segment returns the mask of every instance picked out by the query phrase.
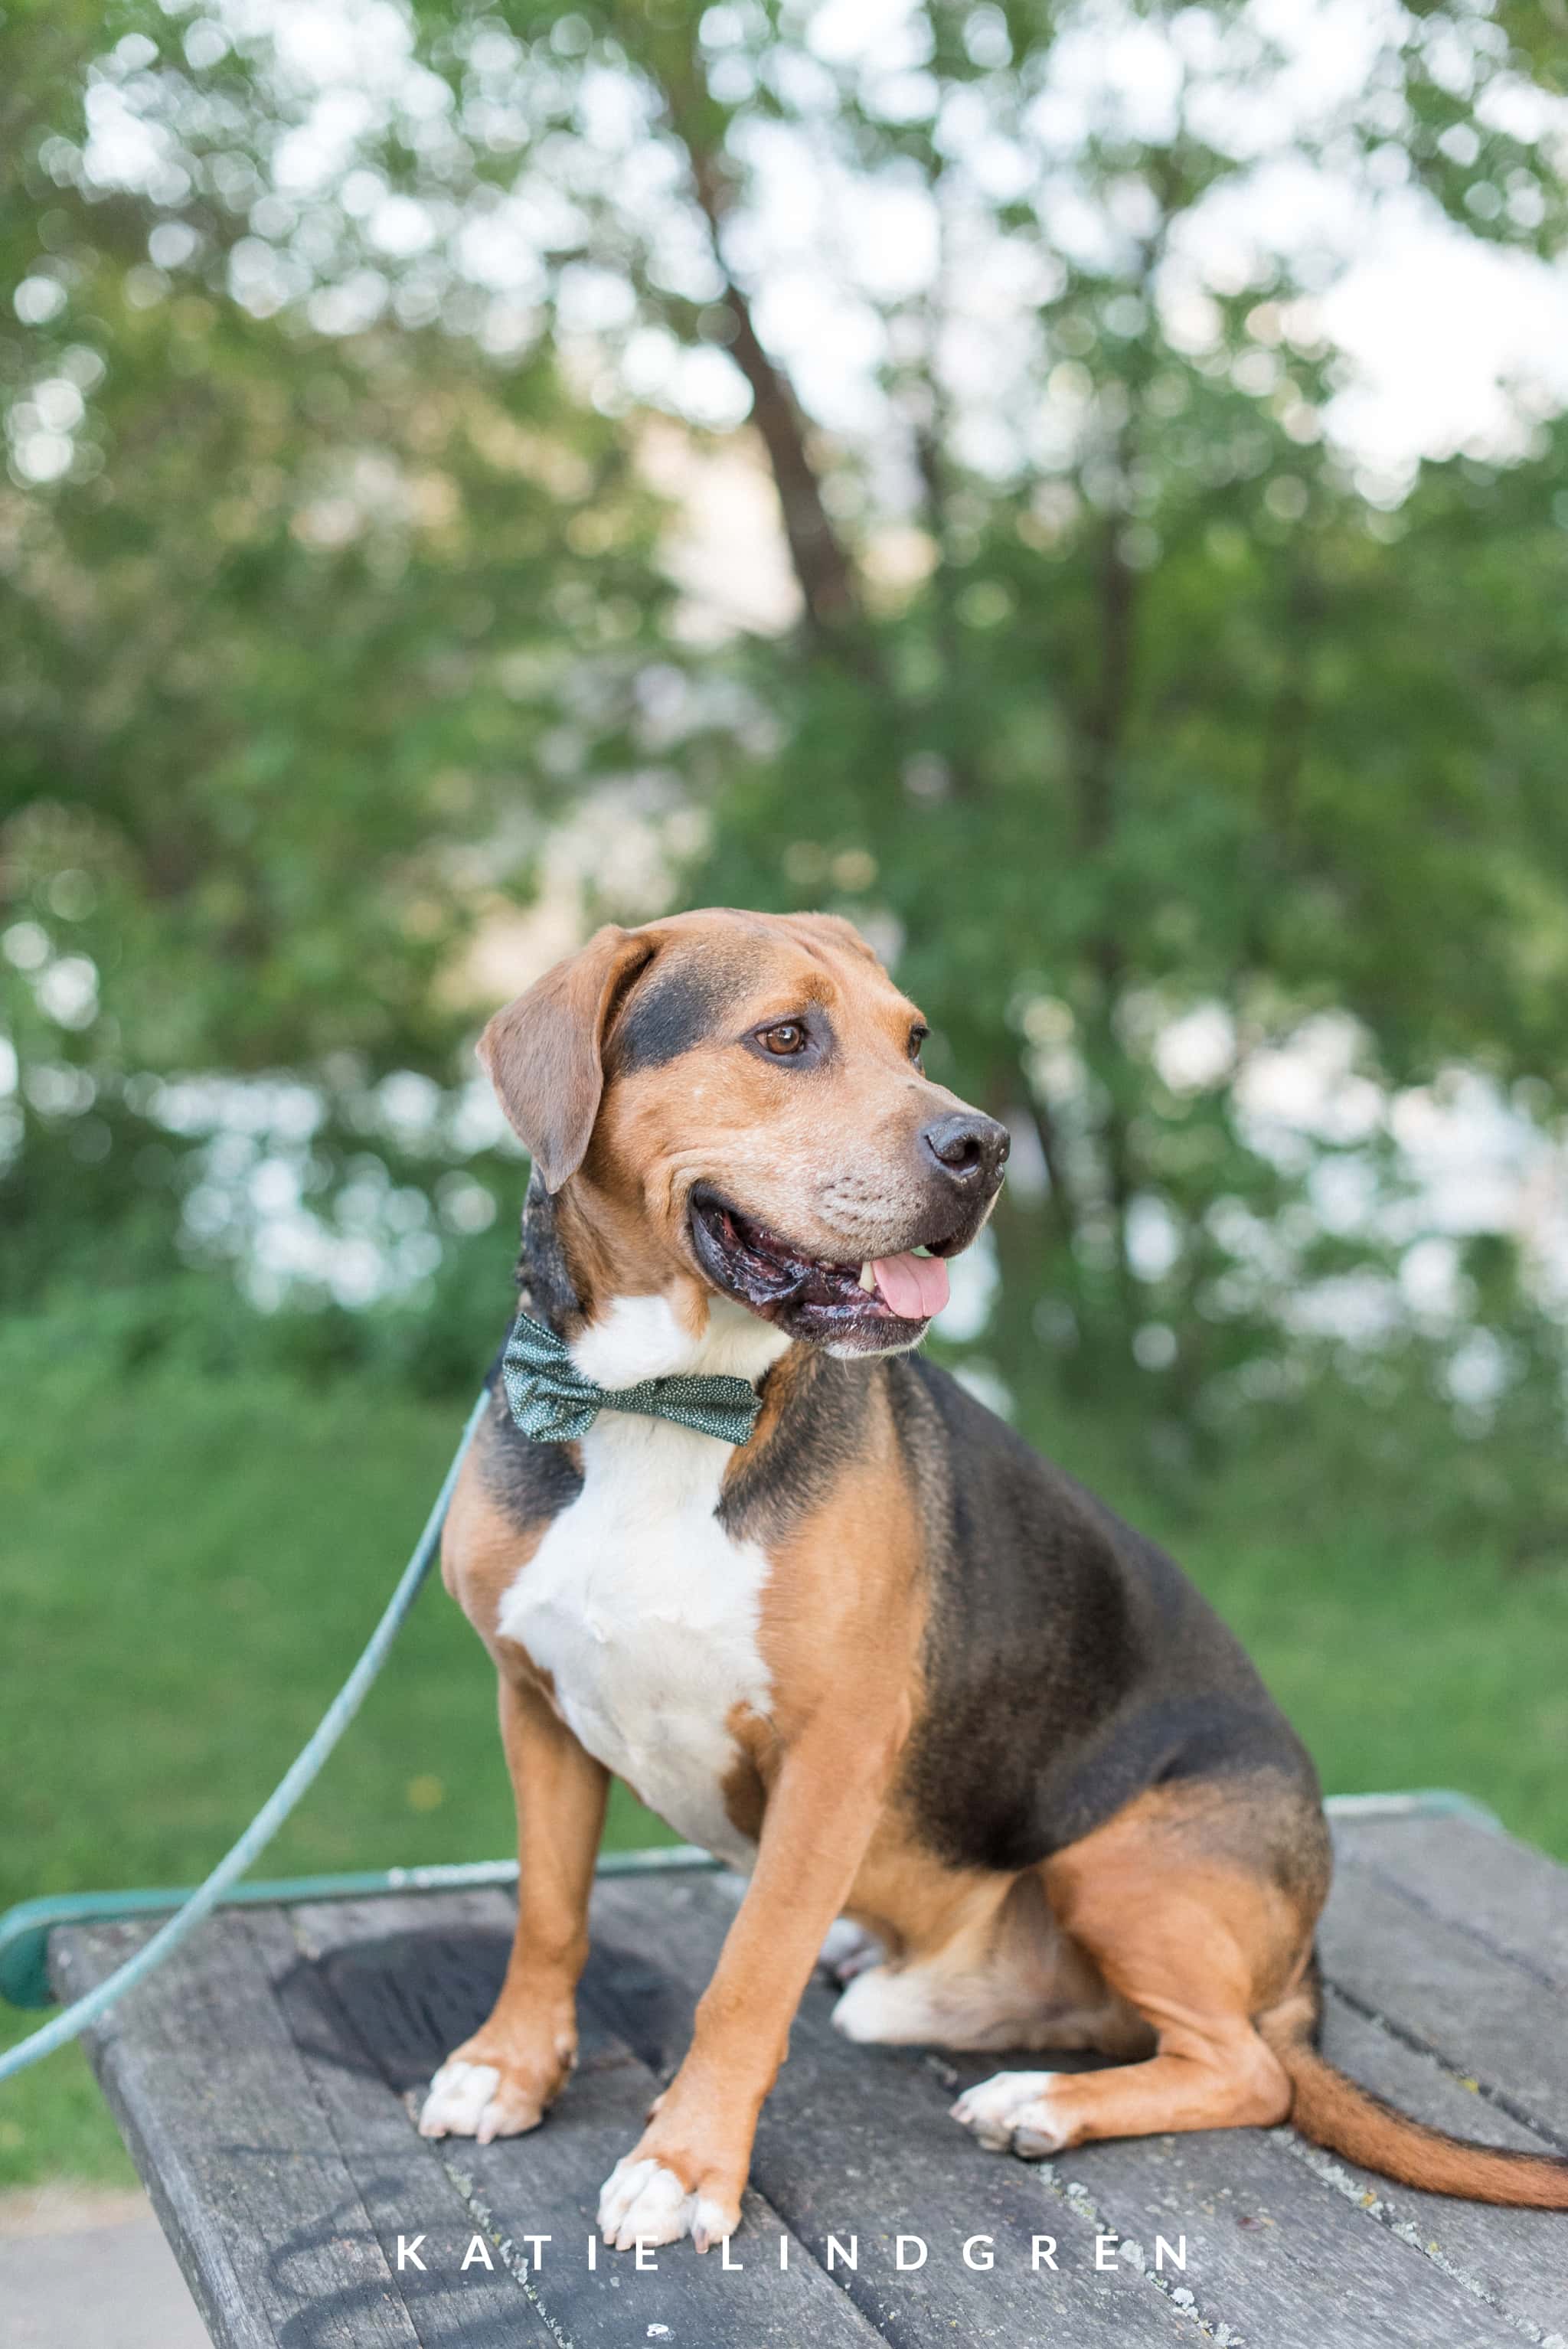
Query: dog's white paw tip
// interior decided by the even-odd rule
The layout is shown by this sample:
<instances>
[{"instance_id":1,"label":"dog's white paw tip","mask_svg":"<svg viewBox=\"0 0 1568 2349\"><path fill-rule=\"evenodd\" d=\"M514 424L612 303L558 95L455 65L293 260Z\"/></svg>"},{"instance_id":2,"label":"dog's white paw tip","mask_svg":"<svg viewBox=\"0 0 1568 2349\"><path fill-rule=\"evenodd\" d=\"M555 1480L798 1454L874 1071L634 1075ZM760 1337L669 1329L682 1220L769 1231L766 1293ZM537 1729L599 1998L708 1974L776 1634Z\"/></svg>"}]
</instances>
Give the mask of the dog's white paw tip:
<instances>
[{"instance_id":1,"label":"dog's white paw tip","mask_svg":"<svg viewBox=\"0 0 1568 2349\"><path fill-rule=\"evenodd\" d=\"M487 2143L500 2129L500 2113L491 2103L501 2079L498 2067L456 2060L442 2066L432 2080L418 2121L419 2134L430 2138L450 2135L473 2136Z\"/></svg>"},{"instance_id":2,"label":"dog's white paw tip","mask_svg":"<svg viewBox=\"0 0 1568 2349\"><path fill-rule=\"evenodd\" d=\"M602 2188L598 2206L597 2222L606 2240L612 2240L624 2209L628 2206L655 2166L649 2159L637 2160L628 2155L619 2161Z\"/></svg>"},{"instance_id":3,"label":"dog's white paw tip","mask_svg":"<svg viewBox=\"0 0 1568 2349\"><path fill-rule=\"evenodd\" d=\"M692 2224L693 2241L697 2251L703 2253L722 2243L734 2233L738 2224L738 2212L726 2208L711 2199L698 2199Z\"/></svg>"},{"instance_id":4,"label":"dog's white paw tip","mask_svg":"<svg viewBox=\"0 0 1568 2349\"><path fill-rule=\"evenodd\" d=\"M650 2158L624 2157L603 2187L597 2220L603 2240L616 2250L631 2249L638 2242L655 2245L675 2242L691 2230L698 2201L674 2173Z\"/></svg>"},{"instance_id":5,"label":"dog's white paw tip","mask_svg":"<svg viewBox=\"0 0 1568 2349\"><path fill-rule=\"evenodd\" d=\"M1011 2149L1026 2158L1040 2158L1063 2147L1067 2134L1051 2113L1051 2093L1059 2075L1047 2072L999 2074L963 2093L951 2108L951 2115L987 2149L1001 2152Z\"/></svg>"},{"instance_id":6,"label":"dog's white paw tip","mask_svg":"<svg viewBox=\"0 0 1568 2349\"><path fill-rule=\"evenodd\" d=\"M911 1977L901 1974L882 1961L878 1951L850 1974L830 2015L832 2027L854 2043L907 2042L930 2017L917 1992L911 1993Z\"/></svg>"},{"instance_id":7,"label":"dog's white paw tip","mask_svg":"<svg viewBox=\"0 0 1568 2349\"><path fill-rule=\"evenodd\" d=\"M886 1952L877 1937L845 1918L839 1918L830 1929L820 1951L818 1962L841 1985L847 1985L856 1975L883 1961Z\"/></svg>"}]
</instances>

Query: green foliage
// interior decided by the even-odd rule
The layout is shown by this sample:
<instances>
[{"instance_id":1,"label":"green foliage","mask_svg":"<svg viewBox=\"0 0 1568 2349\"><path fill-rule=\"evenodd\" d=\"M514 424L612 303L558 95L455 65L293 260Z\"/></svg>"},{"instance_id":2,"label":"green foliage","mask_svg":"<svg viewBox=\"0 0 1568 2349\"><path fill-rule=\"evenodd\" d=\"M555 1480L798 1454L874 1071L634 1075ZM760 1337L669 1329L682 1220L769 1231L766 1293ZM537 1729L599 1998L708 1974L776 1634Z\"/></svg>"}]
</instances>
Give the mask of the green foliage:
<instances>
[{"instance_id":1,"label":"green foliage","mask_svg":"<svg viewBox=\"0 0 1568 2349\"><path fill-rule=\"evenodd\" d=\"M23 1067L6 1143L5 1211L28 1236L0 1278L15 1299L68 1265L93 1278L108 1256L150 1278L167 1269L182 1195L201 1176L207 1133L181 1132L155 1109L160 1077L215 1072L304 1080L315 1098L306 1189L331 1197L364 1155L367 1092L388 1071L432 1072L448 1085L478 1021L462 957L483 924L528 896L551 816L629 758L640 677L664 637L671 591L652 564L658 513L619 430L568 391L550 347L490 358L436 313L345 333L241 287L264 245L248 231L288 105L232 54L204 77L183 65L177 26L159 14L103 26L124 36L90 84L144 109L163 133L157 191L137 201L94 181L83 159L80 70L62 77L52 26L38 19L9 30L31 116L0 230L8 322L0 339L14 468L0 490L0 895L12 914L0 1015ZM428 1191L442 1172L438 1147L418 1168Z\"/></svg>"},{"instance_id":2,"label":"green foliage","mask_svg":"<svg viewBox=\"0 0 1568 2349\"><path fill-rule=\"evenodd\" d=\"M834 903L886 940L937 1027L934 1064L1019 1133L985 1361L1021 1392L1040 1378L1204 1442L1322 1367L1440 1380L1482 1308L1456 1267L1443 1313L1410 1310L1398 1276L1424 1227L1395 1129L1400 1098L1479 1075L1522 1131L1561 1133L1568 808L1560 776L1568 652L1568 429L1540 387L1520 386L1511 434L1392 478L1356 459L1340 429L1350 377L1325 307L1346 241L1280 222L1279 174L1373 222L1393 199L1526 260L1561 251L1565 200L1553 110L1561 43L1537 11L1439 5L1369 23L1360 79L1315 101L1247 8L1129 7L1144 67L1119 78L1108 22L1070 7L916 5L878 55L793 10L599 0L579 11L420 0L329 137L320 86L267 36L133 8L13 18L15 119L0 252L16 319L0 336L14 470L0 500L0 885L9 907L6 1025L21 1062L0 1202L28 1235L0 1273L14 1301L119 1273L148 1292L186 1262L226 1260L259 1296L310 1300L318 1359L397 1359L395 1314L365 1337L344 1321L374 1296L423 1311L436 1342L402 1350L427 1385L455 1376L478 1319L468 1240L514 1197L516 1165L462 1118L463 1050L549 859L572 837L581 913L645 914L675 892L776 905ZM649 484L736 432L768 463L800 609L797 626L712 638L670 585L670 515ZM1562 1392L1556 1329L1528 1262L1511 1290L1491 1403L1531 1423ZM1329 1039L1338 1055L1313 1112L1292 1123L1257 1106L1269 1066ZM788 326L802 251L841 381ZM435 1089L412 1121L384 1092L412 1074ZM268 1257L281 1214L308 1224L313 1246ZM332 1271L334 1243L377 1257L357 1285ZM1209 1040L1196 1063L1171 1045L1193 1020ZM614 833L653 843L630 878Z\"/></svg>"}]
</instances>

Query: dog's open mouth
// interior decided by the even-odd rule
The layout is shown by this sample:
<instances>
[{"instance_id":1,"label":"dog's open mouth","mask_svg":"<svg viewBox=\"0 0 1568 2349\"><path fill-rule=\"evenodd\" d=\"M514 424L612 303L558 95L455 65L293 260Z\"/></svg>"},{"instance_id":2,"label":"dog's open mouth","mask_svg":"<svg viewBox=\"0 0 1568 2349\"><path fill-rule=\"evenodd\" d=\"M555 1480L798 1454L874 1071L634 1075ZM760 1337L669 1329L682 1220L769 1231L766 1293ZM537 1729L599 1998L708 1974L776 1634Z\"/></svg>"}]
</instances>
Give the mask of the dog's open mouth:
<instances>
[{"instance_id":1,"label":"dog's open mouth","mask_svg":"<svg viewBox=\"0 0 1568 2349\"><path fill-rule=\"evenodd\" d=\"M691 1198L690 1225L697 1261L714 1284L763 1317L820 1341L841 1340L851 1347L880 1350L913 1342L949 1299L947 1268L938 1256L905 1251L860 1263L833 1261L808 1255L774 1232L747 1218L716 1195L699 1186Z\"/></svg>"}]
</instances>

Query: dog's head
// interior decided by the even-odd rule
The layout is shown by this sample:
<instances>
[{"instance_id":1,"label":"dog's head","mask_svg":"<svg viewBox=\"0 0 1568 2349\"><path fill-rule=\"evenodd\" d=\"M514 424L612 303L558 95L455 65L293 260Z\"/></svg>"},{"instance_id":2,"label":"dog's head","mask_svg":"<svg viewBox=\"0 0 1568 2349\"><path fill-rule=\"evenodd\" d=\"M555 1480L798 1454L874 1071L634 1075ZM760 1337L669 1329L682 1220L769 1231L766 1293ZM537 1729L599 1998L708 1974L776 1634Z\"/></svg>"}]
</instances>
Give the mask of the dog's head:
<instances>
[{"instance_id":1,"label":"dog's head","mask_svg":"<svg viewBox=\"0 0 1568 2349\"><path fill-rule=\"evenodd\" d=\"M683 1280L738 1301L788 1335L850 1353L888 1351L915 1343L948 1295L944 1263L975 1239L996 1198L1008 1144L1006 1129L927 1079L919 1063L925 1023L848 922L824 916L775 916L714 909L627 930L608 926L490 1020L479 1049L503 1107L549 1193L571 1203L576 1247L598 1260L593 1288L649 1294Z\"/></svg>"}]
</instances>

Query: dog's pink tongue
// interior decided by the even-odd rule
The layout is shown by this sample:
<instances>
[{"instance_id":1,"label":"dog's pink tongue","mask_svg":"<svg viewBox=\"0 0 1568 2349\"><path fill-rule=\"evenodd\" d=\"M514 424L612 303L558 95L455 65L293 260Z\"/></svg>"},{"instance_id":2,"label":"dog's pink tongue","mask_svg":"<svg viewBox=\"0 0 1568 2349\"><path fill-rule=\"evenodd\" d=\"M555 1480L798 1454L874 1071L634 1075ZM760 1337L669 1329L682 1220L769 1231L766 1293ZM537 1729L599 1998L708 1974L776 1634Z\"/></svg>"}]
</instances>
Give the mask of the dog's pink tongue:
<instances>
[{"instance_id":1,"label":"dog's pink tongue","mask_svg":"<svg viewBox=\"0 0 1568 2349\"><path fill-rule=\"evenodd\" d=\"M929 1319L942 1309L949 1299L949 1281L946 1265L942 1259L905 1253L873 1260L872 1268L880 1292L892 1314L912 1320Z\"/></svg>"}]
</instances>

